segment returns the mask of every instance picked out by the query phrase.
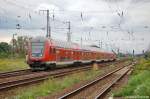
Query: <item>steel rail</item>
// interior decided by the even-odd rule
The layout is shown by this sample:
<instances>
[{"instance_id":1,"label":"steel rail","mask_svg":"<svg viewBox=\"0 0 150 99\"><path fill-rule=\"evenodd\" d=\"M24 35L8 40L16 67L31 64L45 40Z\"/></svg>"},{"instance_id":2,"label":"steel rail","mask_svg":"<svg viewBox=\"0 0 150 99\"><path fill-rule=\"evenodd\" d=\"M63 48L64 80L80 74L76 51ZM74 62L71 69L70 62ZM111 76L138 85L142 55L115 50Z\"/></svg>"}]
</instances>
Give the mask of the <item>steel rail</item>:
<instances>
[{"instance_id":1,"label":"steel rail","mask_svg":"<svg viewBox=\"0 0 150 99\"><path fill-rule=\"evenodd\" d=\"M123 77L125 77L123 76L127 74L125 73L128 73L130 69L129 69L119 77L114 81L106 88L100 93L95 97L95 99L99 99L105 94L106 94L109 89L115 84Z\"/></svg>"},{"instance_id":2,"label":"steel rail","mask_svg":"<svg viewBox=\"0 0 150 99\"><path fill-rule=\"evenodd\" d=\"M41 81L51 78L49 77L56 78L64 76L75 73L83 71L86 71L91 69L91 65L90 67L75 68L71 70L65 71L60 72L51 74L49 73L45 75L35 77L31 78L33 77L29 78L26 78L18 80L4 82L0 83L0 90L4 90L7 89L21 85L33 83L40 81Z\"/></svg>"},{"instance_id":3,"label":"steel rail","mask_svg":"<svg viewBox=\"0 0 150 99\"><path fill-rule=\"evenodd\" d=\"M31 69L23 69L25 70L20 70L12 71L8 72L0 73L0 78L3 78L15 76L20 76L21 73L22 75L31 71Z\"/></svg>"},{"instance_id":4,"label":"steel rail","mask_svg":"<svg viewBox=\"0 0 150 99\"><path fill-rule=\"evenodd\" d=\"M75 94L79 93L83 90L97 83L101 80L102 80L107 77L111 75L112 74L113 74L118 71L124 68L125 67L127 66L122 66L124 67L121 67L109 73L108 73L105 75L99 78L98 78L95 80L89 83L82 86L77 89L70 92L58 98L59 99L65 99Z\"/></svg>"}]
</instances>

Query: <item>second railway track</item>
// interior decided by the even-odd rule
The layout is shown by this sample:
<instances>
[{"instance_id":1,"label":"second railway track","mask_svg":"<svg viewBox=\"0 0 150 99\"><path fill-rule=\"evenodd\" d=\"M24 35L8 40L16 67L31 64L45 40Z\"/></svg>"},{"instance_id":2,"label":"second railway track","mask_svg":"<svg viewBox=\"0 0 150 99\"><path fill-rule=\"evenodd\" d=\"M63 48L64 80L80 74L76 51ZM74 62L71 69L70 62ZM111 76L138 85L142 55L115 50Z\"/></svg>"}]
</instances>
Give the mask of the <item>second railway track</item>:
<instances>
[{"instance_id":1,"label":"second railway track","mask_svg":"<svg viewBox=\"0 0 150 99\"><path fill-rule=\"evenodd\" d=\"M12 71L8 72L0 73L0 79L3 78L11 77L14 76L18 76L28 74L32 72L31 69L23 69L25 70L20 70Z\"/></svg>"},{"instance_id":2,"label":"second railway track","mask_svg":"<svg viewBox=\"0 0 150 99\"><path fill-rule=\"evenodd\" d=\"M79 88L72 91L58 98L61 99L102 99L102 97L108 90L109 89L119 80L130 70L130 67L131 65L127 66L124 66L117 69L109 73L104 75L104 76L99 77L91 82L87 83L87 84L80 87Z\"/></svg>"},{"instance_id":3,"label":"second railway track","mask_svg":"<svg viewBox=\"0 0 150 99\"><path fill-rule=\"evenodd\" d=\"M24 70L19 70L7 72L4 72L0 73L0 79L5 78L17 76L26 75L33 73L31 69L22 69ZM101 63L106 65L108 64L113 63L115 63L115 62L109 62L105 63ZM126 60L118 60L120 61L116 61L116 63L118 62L124 61ZM49 70L48 72L50 72Z\"/></svg>"},{"instance_id":4,"label":"second railway track","mask_svg":"<svg viewBox=\"0 0 150 99\"><path fill-rule=\"evenodd\" d=\"M46 72L36 73L36 72L33 74L28 75L24 75L24 79L22 76L21 79L13 79L5 81L0 82L0 91L12 88L17 86L31 83L35 83L36 82L45 80L50 78L51 77L56 78L60 77L74 73L84 71L90 70L91 68L91 66L88 66L84 67L80 67L71 69L67 69L62 71L59 70L54 72Z\"/></svg>"}]
</instances>

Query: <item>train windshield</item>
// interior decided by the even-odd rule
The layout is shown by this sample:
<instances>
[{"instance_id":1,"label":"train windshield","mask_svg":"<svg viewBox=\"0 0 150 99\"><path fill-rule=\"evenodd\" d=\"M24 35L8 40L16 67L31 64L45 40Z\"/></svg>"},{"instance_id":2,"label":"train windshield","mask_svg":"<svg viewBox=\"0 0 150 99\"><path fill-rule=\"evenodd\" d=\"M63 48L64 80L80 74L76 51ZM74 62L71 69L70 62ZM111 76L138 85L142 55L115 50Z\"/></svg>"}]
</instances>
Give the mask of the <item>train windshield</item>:
<instances>
[{"instance_id":1,"label":"train windshield","mask_svg":"<svg viewBox=\"0 0 150 99\"><path fill-rule=\"evenodd\" d=\"M44 44L43 42L32 42L32 57L42 57L43 56Z\"/></svg>"}]
</instances>

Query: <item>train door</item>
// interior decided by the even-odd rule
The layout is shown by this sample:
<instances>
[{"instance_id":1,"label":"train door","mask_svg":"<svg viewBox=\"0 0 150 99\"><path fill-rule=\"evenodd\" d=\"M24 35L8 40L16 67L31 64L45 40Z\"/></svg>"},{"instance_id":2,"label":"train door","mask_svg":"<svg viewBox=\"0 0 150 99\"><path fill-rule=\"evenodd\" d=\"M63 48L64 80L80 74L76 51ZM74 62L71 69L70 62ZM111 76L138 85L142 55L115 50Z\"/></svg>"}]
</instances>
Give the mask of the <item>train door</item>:
<instances>
[{"instance_id":1,"label":"train door","mask_svg":"<svg viewBox=\"0 0 150 99\"><path fill-rule=\"evenodd\" d=\"M78 51L76 51L76 60L79 61L80 59L80 52Z\"/></svg>"},{"instance_id":2,"label":"train door","mask_svg":"<svg viewBox=\"0 0 150 99\"><path fill-rule=\"evenodd\" d=\"M60 53L61 57L60 55L60 61L65 61L66 57L65 50L63 49L61 49Z\"/></svg>"},{"instance_id":3,"label":"train door","mask_svg":"<svg viewBox=\"0 0 150 99\"><path fill-rule=\"evenodd\" d=\"M56 61L56 48L54 47L50 47L49 52L50 55L49 56L51 61Z\"/></svg>"},{"instance_id":4,"label":"train door","mask_svg":"<svg viewBox=\"0 0 150 99\"><path fill-rule=\"evenodd\" d=\"M73 52L73 57L72 55L73 59L73 60L77 60L77 53L74 49L72 52Z\"/></svg>"},{"instance_id":5,"label":"train door","mask_svg":"<svg viewBox=\"0 0 150 99\"><path fill-rule=\"evenodd\" d=\"M74 57L73 55L74 59L74 60L78 61L79 59L79 55L80 53L79 52L74 50L74 55L73 53Z\"/></svg>"},{"instance_id":6,"label":"train door","mask_svg":"<svg viewBox=\"0 0 150 99\"><path fill-rule=\"evenodd\" d=\"M62 57L61 53L62 55L61 50L60 48L56 48L56 62L60 62L61 60L61 55Z\"/></svg>"}]
</instances>

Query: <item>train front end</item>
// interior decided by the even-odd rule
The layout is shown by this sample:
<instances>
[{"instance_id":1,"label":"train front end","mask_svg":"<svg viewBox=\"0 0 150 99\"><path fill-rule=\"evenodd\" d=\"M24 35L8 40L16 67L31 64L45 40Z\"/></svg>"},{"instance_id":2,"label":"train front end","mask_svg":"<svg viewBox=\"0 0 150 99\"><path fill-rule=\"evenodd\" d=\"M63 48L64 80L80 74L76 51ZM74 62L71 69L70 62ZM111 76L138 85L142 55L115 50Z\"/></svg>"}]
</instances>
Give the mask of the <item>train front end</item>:
<instances>
[{"instance_id":1,"label":"train front end","mask_svg":"<svg viewBox=\"0 0 150 99\"><path fill-rule=\"evenodd\" d=\"M45 70L46 68L45 60L46 62L45 57L46 57L45 54L46 45L47 41L46 43L47 40L44 38L33 38L35 39L31 39L28 46L28 53L27 58L28 56L27 61L27 62L32 70Z\"/></svg>"}]
</instances>

